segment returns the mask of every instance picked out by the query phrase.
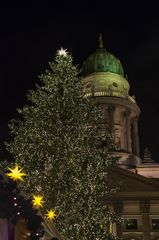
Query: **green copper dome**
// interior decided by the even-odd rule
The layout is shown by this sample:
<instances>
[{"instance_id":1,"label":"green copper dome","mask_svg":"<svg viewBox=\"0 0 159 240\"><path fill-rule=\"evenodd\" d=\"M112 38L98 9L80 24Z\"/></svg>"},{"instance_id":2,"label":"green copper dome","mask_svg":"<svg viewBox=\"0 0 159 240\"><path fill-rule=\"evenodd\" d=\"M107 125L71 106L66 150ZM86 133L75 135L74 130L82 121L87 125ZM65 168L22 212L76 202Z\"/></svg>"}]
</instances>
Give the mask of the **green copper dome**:
<instances>
[{"instance_id":1,"label":"green copper dome","mask_svg":"<svg viewBox=\"0 0 159 240\"><path fill-rule=\"evenodd\" d=\"M99 47L94 53L89 56L83 64L82 69L82 74L84 82L84 90L86 95L103 96L111 96L124 98L128 98L129 96L129 88L130 88L129 84L127 80L124 76L124 73L122 65L118 59L112 54L107 51L103 46L102 38L100 36L100 42Z\"/></svg>"},{"instance_id":2,"label":"green copper dome","mask_svg":"<svg viewBox=\"0 0 159 240\"><path fill-rule=\"evenodd\" d=\"M94 72L109 72L117 74L124 76L124 73L122 65L120 62L120 60L116 58L113 54L109 53L105 48L98 48L94 53L89 56L83 64L82 70L83 76L90 74Z\"/></svg>"}]
</instances>

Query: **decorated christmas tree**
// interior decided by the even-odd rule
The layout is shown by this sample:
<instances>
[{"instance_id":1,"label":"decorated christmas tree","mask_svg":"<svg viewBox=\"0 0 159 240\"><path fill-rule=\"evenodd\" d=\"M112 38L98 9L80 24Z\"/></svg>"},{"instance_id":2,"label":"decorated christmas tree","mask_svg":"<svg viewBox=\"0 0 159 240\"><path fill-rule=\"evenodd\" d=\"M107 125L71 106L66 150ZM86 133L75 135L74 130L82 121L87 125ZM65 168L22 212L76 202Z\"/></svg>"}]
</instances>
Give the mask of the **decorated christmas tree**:
<instances>
[{"instance_id":1,"label":"decorated christmas tree","mask_svg":"<svg viewBox=\"0 0 159 240\"><path fill-rule=\"evenodd\" d=\"M7 149L13 156L17 165L23 168L26 174L25 178L25 182L21 182L20 186L28 196L34 196L34 205L43 206L42 212L48 210L47 215L48 219L54 218L56 213L55 225L66 240L99 240L113 239L110 233L110 224L118 220L117 216L109 210L105 203L106 196L111 194L113 190L109 185L108 171L110 166L116 161L112 155L113 147L111 135L107 132L106 128L103 132L103 117L100 109L95 105L93 97L86 97L83 90L84 84L77 67L73 65L73 60L71 55L66 50L60 49L57 54L54 61L49 63L50 69L40 76L40 83L35 90L31 90L28 95L29 104L18 110L19 114L19 119L13 120L10 125L11 134L13 137L13 141L7 144Z\"/></svg>"}]
</instances>

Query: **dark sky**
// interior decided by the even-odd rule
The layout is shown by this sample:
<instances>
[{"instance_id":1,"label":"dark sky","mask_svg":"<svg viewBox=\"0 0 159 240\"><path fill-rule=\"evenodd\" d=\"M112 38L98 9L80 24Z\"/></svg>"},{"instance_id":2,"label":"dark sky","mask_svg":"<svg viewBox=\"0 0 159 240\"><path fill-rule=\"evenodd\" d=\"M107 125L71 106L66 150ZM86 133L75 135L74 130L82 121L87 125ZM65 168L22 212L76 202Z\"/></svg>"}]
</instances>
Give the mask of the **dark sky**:
<instances>
[{"instance_id":1,"label":"dark sky","mask_svg":"<svg viewBox=\"0 0 159 240\"><path fill-rule=\"evenodd\" d=\"M140 126L140 139L142 154L144 147L148 146L155 161L159 161L159 60L159 14L158 7L151 1L138 1L138 4L133 1L127 1L127 3L122 3L122 1L95 1L73 1L73 3L66 1L52 1L49 2L45 1L31 1L35 3L30 4L23 1L19 3L15 1L5 1L0 3L0 107L1 111L0 118L0 159L8 157L4 149L3 142L9 139L9 129L7 127L9 120L16 117L16 108L22 107L26 102L26 94L28 90L34 88L35 84L38 80L37 76L43 72L48 66L48 61L53 60L56 52L62 46L68 49L72 54L76 64L80 64L91 53L98 47L98 34L102 32L106 49L112 53L121 60L126 74L128 75L129 82L131 86L131 95L135 95L137 102L141 109Z\"/></svg>"}]
</instances>

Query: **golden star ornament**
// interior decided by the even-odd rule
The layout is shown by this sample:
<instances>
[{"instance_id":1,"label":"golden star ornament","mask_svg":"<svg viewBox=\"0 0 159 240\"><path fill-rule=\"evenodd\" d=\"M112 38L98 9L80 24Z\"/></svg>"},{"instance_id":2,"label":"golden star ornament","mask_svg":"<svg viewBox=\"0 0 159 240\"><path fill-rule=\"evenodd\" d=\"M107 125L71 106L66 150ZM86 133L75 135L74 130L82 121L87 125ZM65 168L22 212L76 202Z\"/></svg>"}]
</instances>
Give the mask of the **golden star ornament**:
<instances>
[{"instance_id":1,"label":"golden star ornament","mask_svg":"<svg viewBox=\"0 0 159 240\"><path fill-rule=\"evenodd\" d=\"M55 219L56 215L54 210L53 212L52 208L51 210L48 211L47 209L47 214L45 214L45 215L48 221L49 219L50 221Z\"/></svg>"},{"instance_id":2,"label":"golden star ornament","mask_svg":"<svg viewBox=\"0 0 159 240\"><path fill-rule=\"evenodd\" d=\"M38 209L39 208L43 206L44 201L43 200L43 196L37 195L33 195L33 199L32 202L34 207Z\"/></svg>"},{"instance_id":3,"label":"golden star ornament","mask_svg":"<svg viewBox=\"0 0 159 240\"><path fill-rule=\"evenodd\" d=\"M22 173L23 168L19 168L19 166L17 165L13 168L8 168L10 171L11 172L6 174L6 175L15 181L22 180L20 181L24 181L23 178L23 176L27 176L26 175L23 171Z\"/></svg>"}]
</instances>

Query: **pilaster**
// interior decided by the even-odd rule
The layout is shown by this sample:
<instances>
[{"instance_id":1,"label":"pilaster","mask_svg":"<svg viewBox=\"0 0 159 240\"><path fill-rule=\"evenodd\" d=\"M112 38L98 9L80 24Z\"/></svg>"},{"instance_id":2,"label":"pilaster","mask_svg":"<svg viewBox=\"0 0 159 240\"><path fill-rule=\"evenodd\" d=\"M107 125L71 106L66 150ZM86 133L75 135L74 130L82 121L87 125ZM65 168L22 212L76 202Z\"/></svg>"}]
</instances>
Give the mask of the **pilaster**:
<instances>
[{"instance_id":1,"label":"pilaster","mask_svg":"<svg viewBox=\"0 0 159 240\"><path fill-rule=\"evenodd\" d=\"M126 140L127 148L127 152L131 153L132 151L132 144L131 129L131 118L130 113L131 113L129 109L127 109L124 113L125 118L126 116L126 122L125 120L126 124Z\"/></svg>"},{"instance_id":2,"label":"pilaster","mask_svg":"<svg viewBox=\"0 0 159 240\"><path fill-rule=\"evenodd\" d=\"M150 205L149 201L140 201L140 209L142 217L142 224L143 230L142 228L143 234L143 240L150 240L150 222L149 213Z\"/></svg>"},{"instance_id":3,"label":"pilaster","mask_svg":"<svg viewBox=\"0 0 159 240\"><path fill-rule=\"evenodd\" d=\"M122 216L123 210L123 202L121 201L117 201L119 202L113 202L114 211L117 215ZM121 237L122 237L122 231L123 233L122 228L122 222L118 222L117 224L116 222L116 236Z\"/></svg>"},{"instance_id":4,"label":"pilaster","mask_svg":"<svg viewBox=\"0 0 159 240\"><path fill-rule=\"evenodd\" d=\"M140 156L140 152L139 141L138 126L138 119L139 118L135 117L133 119L132 125L133 123L133 134L132 132L133 136L133 153L138 156Z\"/></svg>"}]
</instances>

